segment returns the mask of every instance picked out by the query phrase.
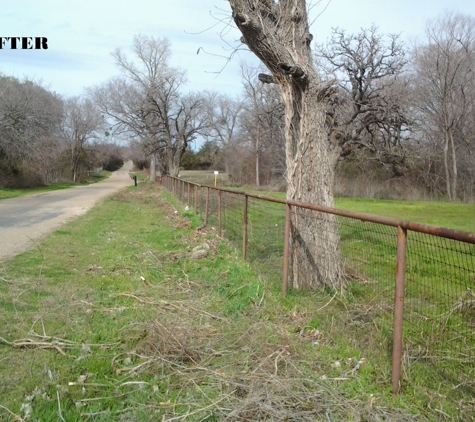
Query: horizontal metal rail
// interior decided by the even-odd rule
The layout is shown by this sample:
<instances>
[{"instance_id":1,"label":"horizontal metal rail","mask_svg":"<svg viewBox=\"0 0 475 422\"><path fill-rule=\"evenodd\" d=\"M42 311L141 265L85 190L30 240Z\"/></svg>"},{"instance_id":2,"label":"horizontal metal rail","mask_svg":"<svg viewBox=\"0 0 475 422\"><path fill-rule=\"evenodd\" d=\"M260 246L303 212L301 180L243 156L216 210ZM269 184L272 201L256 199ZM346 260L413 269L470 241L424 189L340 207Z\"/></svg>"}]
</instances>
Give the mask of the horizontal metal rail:
<instances>
[{"instance_id":1,"label":"horizontal metal rail","mask_svg":"<svg viewBox=\"0 0 475 422\"><path fill-rule=\"evenodd\" d=\"M437 236L466 243L475 244L475 233L467 232L420 223L364 213L351 211L316 205L306 203L292 200L285 200L273 197L234 190L221 188L205 185L198 184L191 182L186 182L191 185L231 193L282 204L294 206L301 208L322 212L369 222L395 227L400 227L403 229ZM175 179L180 181L183 179Z\"/></svg>"}]
</instances>

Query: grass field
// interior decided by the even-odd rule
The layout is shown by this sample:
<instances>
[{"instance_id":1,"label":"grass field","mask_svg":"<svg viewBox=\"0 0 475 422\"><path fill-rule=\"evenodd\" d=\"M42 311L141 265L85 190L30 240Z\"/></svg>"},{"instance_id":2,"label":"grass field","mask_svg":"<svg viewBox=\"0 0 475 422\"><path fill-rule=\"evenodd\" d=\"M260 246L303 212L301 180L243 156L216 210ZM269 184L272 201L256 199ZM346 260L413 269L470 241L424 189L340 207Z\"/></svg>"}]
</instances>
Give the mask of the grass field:
<instances>
[{"instance_id":1,"label":"grass field","mask_svg":"<svg viewBox=\"0 0 475 422\"><path fill-rule=\"evenodd\" d=\"M475 314L473 310L475 281L475 246L418 233L409 232L406 272L406 290L404 328L405 359L417 362L424 362L424 372L444 374L445 379L458 380L454 385L475 391L472 380L475 360ZM338 217L338 227L345 277L350 285L346 295L357 303L372 303L371 320L386 338L388 344L392 343L392 308L394 297L397 234L395 228ZM282 271L284 212L283 205L250 198L248 208L248 229L247 256L256 263L256 268L263 277L278 282ZM369 199L338 198L336 207L443 226L466 231L475 229L473 216L475 209L474 204L461 204L397 201L377 201ZM243 218L243 195L223 192L221 196L222 228L224 235L233 241L236 248L241 249ZM210 223L216 225L217 200L215 191L210 190ZM267 196L284 196L268 192ZM319 234L315 233L315 242L319 242ZM431 383L431 374L426 382Z\"/></svg>"},{"instance_id":2,"label":"grass field","mask_svg":"<svg viewBox=\"0 0 475 422\"><path fill-rule=\"evenodd\" d=\"M367 213L377 215L386 216L403 220L412 221L459 230L471 232L475 232L475 204L469 203L435 202L415 201L393 200L379 200L367 198L348 198L342 197L335 199L335 206L340 209ZM212 171L180 171L180 177L184 180L210 186L214 186L214 176ZM242 191L285 199L285 193L258 190L254 190L248 187L231 187L227 185L228 180L226 174L219 174L218 187Z\"/></svg>"},{"instance_id":3,"label":"grass field","mask_svg":"<svg viewBox=\"0 0 475 422\"><path fill-rule=\"evenodd\" d=\"M475 232L475 204L471 203L434 202L416 201L388 200L378 200L366 198L337 198L335 202L338 208L378 215L382 215L399 219L417 222L471 232Z\"/></svg>"},{"instance_id":4,"label":"grass field","mask_svg":"<svg viewBox=\"0 0 475 422\"><path fill-rule=\"evenodd\" d=\"M180 170L180 178L191 182L210 186L214 186L215 180L215 176L214 171L204 171L184 170ZM219 172L216 178L217 185L220 186L227 185L229 181L228 175L223 172Z\"/></svg>"},{"instance_id":5,"label":"grass field","mask_svg":"<svg viewBox=\"0 0 475 422\"><path fill-rule=\"evenodd\" d=\"M374 303L366 303L366 294L359 284L352 285L346 295L328 291L309 293L293 292L282 298L279 284L264 275L259 265L241 262L239 253L224 240L218 239L213 227L203 228L202 222L167 193L147 184L141 184L136 188L130 187L54 233L35 249L0 265L0 420L130 421L171 420L209 421L230 420L342 420L346 421L473 420L475 401L469 384L457 389L439 373L417 362L406 362L402 396L391 395L389 335L378 322L382 317ZM191 250L205 242L209 245L207 256L201 260L190 259Z\"/></svg>"},{"instance_id":6,"label":"grass field","mask_svg":"<svg viewBox=\"0 0 475 422\"><path fill-rule=\"evenodd\" d=\"M147 184L141 184L136 188L130 187L54 233L34 249L0 266L0 378L0 420L129 421L171 420L204 421L284 420L379 421L473 420L475 404L471 390L455 387L452 381L416 362L406 362L403 395L392 396L390 383L390 353L387 348L388 334L373 322L378 315L374 304L364 302L363 292L355 284L345 296L335 292L293 292L282 298L279 283L260 275L259 265L242 262L237 251L190 212L186 212L169 194ZM205 243L209 247L206 258L191 259L192 249Z\"/></svg>"},{"instance_id":7,"label":"grass field","mask_svg":"<svg viewBox=\"0 0 475 422\"><path fill-rule=\"evenodd\" d=\"M366 198L337 197L335 200L335 208L370 214L390 217L402 220L411 221L475 233L475 203L432 202L425 201L381 200ZM254 191L246 189L247 192L284 199L286 197L285 193Z\"/></svg>"},{"instance_id":8,"label":"grass field","mask_svg":"<svg viewBox=\"0 0 475 422\"><path fill-rule=\"evenodd\" d=\"M132 171L128 174L133 175L135 175L137 178L137 182L143 182L149 179L149 175L143 171Z\"/></svg>"},{"instance_id":9,"label":"grass field","mask_svg":"<svg viewBox=\"0 0 475 422\"><path fill-rule=\"evenodd\" d=\"M42 186L30 188L15 189L9 188L0 189L0 200L10 198L27 195L47 192L51 191L64 189L79 185L81 184L67 183L53 183L46 186ZM110 176L111 172L105 171L88 175L85 185L98 182L107 178Z\"/></svg>"}]
</instances>

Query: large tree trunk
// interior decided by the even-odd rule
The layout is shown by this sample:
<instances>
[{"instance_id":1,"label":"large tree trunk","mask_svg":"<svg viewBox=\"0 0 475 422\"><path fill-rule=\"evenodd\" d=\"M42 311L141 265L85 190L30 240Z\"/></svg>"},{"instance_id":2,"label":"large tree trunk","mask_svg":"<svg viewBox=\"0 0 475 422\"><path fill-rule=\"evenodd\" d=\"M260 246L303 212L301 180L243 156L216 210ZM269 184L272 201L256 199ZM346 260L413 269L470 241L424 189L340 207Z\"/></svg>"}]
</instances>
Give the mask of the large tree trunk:
<instances>
[{"instance_id":1,"label":"large tree trunk","mask_svg":"<svg viewBox=\"0 0 475 422\"><path fill-rule=\"evenodd\" d=\"M324 105L325 97L331 92L332 84L323 84L313 66L310 47L312 37L309 31L305 0L281 0L277 3L266 1L230 0L234 20L243 35L242 41L261 59L273 75L259 75L260 81L268 83L276 83L280 86L283 103L285 108L286 126L285 130L287 175L288 186L287 199L333 207L333 171L330 162L330 146L325 119L326 115ZM343 285L336 218L331 215L302 210L293 207L291 222L291 258L292 274L291 283L294 288L321 288L327 285L335 289Z\"/></svg>"},{"instance_id":2,"label":"large tree trunk","mask_svg":"<svg viewBox=\"0 0 475 422\"><path fill-rule=\"evenodd\" d=\"M179 173L179 161L177 164L176 159L176 153L172 144L171 139L168 143L166 154L166 158L168 174L173 177L178 177Z\"/></svg>"},{"instance_id":3,"label":"large tree trunk","mask_svg":"<svg viewBox=\"0 0 475 422\"><path fill-rule=\"evenodd\" d=\"M181 159L183 154L183 150L180 143L178 145L172 159L172 165L170 169L170 174L175 177L178 177L180 171L180 167Z\"/></svg>"},{"instance_id":4,"label":"large tree trunk","mask_svg":"<svg viewBox=\"0 0 475 422\"><path fill-rule=\"evenodd\" d=\"M75 147L72 148L71 159L71 176L74 183L76 183L78 179L79 167L80 155Z\"/></svg>"},{"instance_id":5,"label":"large tree trunk","mask_svg":"<svg viewBox=\"0 0 475 422\"><path fill-rule=\"evenodd\" d=\"M452 200L455 201L457 200L457 178L458 174L457 165L457 161L455 144L454 140L453 133L451 130L450 135L450 143L452 159Z\"/></svg>"},{"instance_id":6,"label":"large tree trunk","mask_svg":"<svg viewBox=\"0 0 475 422\"><path fill-rule=\"evenodd\" d=\"M316 94L319 87L317 78L304 90L297 84L290 84L282 86L282 96L286 113L286 154L288 187L287 192L287 199L330 207L334 207L333 192L333 168L330 161L330 153L327 132L325 125L326 116L325 107ZM336 217L333 215L294 208L291 221L291 249L292 287L297 288L321 288L327 286L338 288L342 283L340 263L339 238Z\"/></svg>"},{"instance_id":7,"label":"large tree trunk","mask_svg":"<svg viewBox=\"0 0 475 422\"><path fill-rule=\"evenodd\" d=\"M150 182L155 183L156 179L156 158L154 152L151 156L150 161Z\"/></svg>"},{"instance_id":8,"label":"large tree trunk","mask_svg":"<svg viewBox=\"0 0 475 422\"><path fill-rule=\"evenodd\" d=\"M446 130L445 134L444 147L443 151L444 159L444 165L446 180L446 186L448 199L451 201L453 198L452 199L451 186L451 181L449 168L448 157L448 152L449 144L448 133Z\"/></svg>"}]
</instances>

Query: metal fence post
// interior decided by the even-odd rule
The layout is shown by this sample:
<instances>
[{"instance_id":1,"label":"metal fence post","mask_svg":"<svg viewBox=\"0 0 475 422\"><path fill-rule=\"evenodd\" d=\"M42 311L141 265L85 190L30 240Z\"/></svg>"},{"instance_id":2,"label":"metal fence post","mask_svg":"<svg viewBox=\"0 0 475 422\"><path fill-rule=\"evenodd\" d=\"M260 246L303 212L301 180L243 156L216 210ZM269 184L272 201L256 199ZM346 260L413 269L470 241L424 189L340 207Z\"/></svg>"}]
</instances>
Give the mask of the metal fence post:
<instances>
[{"instance_id":1,"label":"metal fence post","mask_svg":"<svg viewBox=\"0 0 475 422\"><path fill-rule=\"evenodd\" d=\"M221 209L222 193L220 189L218 192L218 236L220 237L222 236L221 215Z\"/></svg>"},{"instance_id":2,"label":"metal fence post","mask_svg":"<svg viewBox=\"0 0 475 422\"><path fill-rule=\"evenodd\" d=\"M198 215L198 185L194 185L194 197L195 211L195 215Z\"/></svg>"},{"instance_id":3,"label":"metal fence post","mask_svg":"<svg viewBox=\"0 0 475 422\"><path fill-rule=\"evenodd\" d=\"M290 222L291 206L288 204L286 204L285 228L284 229L284 240L283 263L283 269L282 290L282 294L286 296L288 289L288 266L289 254L290 232Z\"/></svg>"},{"instance_id":4,"label":"metal fence post","mask_svg":"<svg viewBox=\"0 0 475 422\"><path fill-rule=\"evenodd\" d=\"M404 295L405 291L406 248L407 244L407 230L398 226L397 254L396 255L396 278L394 302L394 317L393 340L392 369L392 378L393 394L400 394L400 384L402 360L403 330Z\"/></svg>"},{"instance_id":5,"label":"metal fence post","mask_svg":"<svg viewBox=\"0 0 475 422\"><path fill-rule=\"evenodd\" d=\"M248 196L246 193L244 201L243 218L243 229L242 250L242 254L243 260L246 260L247 250L247 233L248 213Z\"/></svg>"},{"instance_id":6,"label":"metal fence post","mask_svg":"<svg viewBox=\"0 0 475 422\"><path fill-rule=\"evenodd\" d=\"M207 187L206 197L205 204L205 214L204 225L207 226L208 224L208 219L209 201L209 187Z\"/></svg>"}]
</instances>

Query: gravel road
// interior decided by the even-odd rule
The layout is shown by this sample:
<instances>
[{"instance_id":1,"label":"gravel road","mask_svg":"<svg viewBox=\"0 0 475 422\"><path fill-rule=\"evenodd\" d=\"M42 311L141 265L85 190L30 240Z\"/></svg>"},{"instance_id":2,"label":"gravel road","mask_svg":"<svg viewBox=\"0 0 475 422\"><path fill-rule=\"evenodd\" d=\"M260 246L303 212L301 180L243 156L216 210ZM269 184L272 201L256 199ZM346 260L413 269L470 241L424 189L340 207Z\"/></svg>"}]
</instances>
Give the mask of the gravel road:
<instances>
[{"instance_id":1,"label":"gravel road","mask_svg":"<svg viewBox=\"0 0 475 422\"><path fill-rule=\"evenodd\" d=\"M100 200L127 186L132 186L133 182L128 173L131 169L132 163L128 162L119 170L115 172L106 180L86 186L79 186L67 189L2 200L0 202L0 262L6 260L35 246L35 242L67 222L85 213Z\"/></svg>"}]
</instances>

